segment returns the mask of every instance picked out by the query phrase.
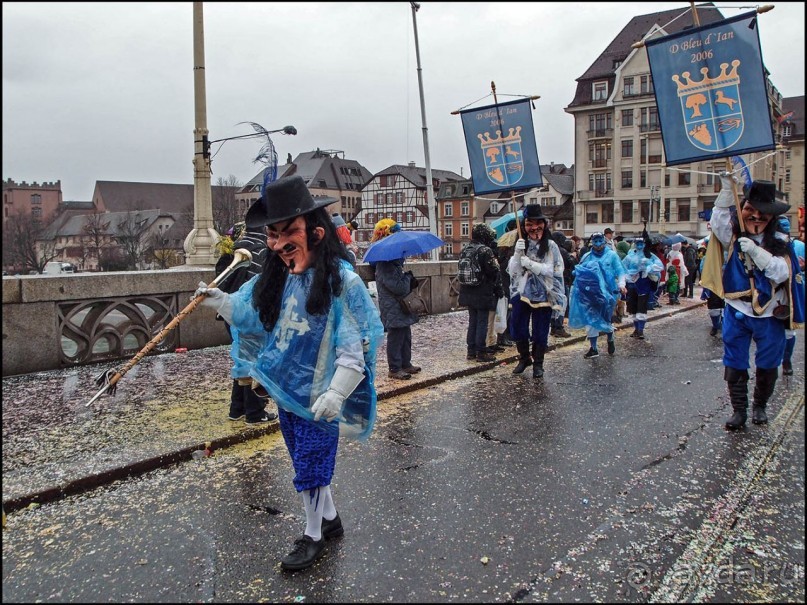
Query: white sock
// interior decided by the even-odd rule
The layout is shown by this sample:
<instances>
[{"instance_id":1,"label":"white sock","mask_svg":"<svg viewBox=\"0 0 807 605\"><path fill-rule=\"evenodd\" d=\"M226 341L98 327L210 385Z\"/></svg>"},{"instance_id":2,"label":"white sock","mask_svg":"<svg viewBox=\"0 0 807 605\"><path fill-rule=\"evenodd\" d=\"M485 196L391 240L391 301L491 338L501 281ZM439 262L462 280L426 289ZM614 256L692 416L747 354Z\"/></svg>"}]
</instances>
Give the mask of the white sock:
<instances>
[{"instance_id":1,"label":"white sock","mask_svg":"<svg viewBox=\"0 0 807 605\"><path fill-rule=\"evenodd\" d=\"M324 503L323 508L323 519L330 521L336 518L337 514L333 500L330 485L320 488L323 498Z\"/></svg>"},{"instance_id":2,"label":"white sock","mask_svg":"<svg viewBox=\"0 0 807 605\"><path fill-rule=\"evenodd\" d=\"M322 540L321 529L324 505L323 491L320 487L301 492L306 518L306 528L304 533L316 541Z\"/></svg>"}]
</instances>

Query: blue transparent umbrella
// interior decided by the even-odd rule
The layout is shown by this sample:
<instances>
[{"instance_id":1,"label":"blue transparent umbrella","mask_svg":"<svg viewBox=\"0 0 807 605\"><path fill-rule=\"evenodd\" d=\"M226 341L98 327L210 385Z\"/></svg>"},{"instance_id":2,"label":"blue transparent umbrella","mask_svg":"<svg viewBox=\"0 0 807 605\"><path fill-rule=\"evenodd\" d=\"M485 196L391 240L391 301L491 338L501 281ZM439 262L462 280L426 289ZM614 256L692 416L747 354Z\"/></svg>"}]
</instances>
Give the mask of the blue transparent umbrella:
<instances>
[{"instance_id":1,"label":"blue transparent umbrella","mask_svg":"<svg viewBox=\"0 0 807 605\"><path fill-rule=\"evenodd\" d=\"M420 231L406 231L402 230L394 233L374 243L368 248L363 257L364 262L390 261L426 253L443 245L443 241L432 233Z\"/></svg>"},{"instance_id":2,"label":"blue transparent umbrella","mask_svg":"<svg viewBox=\"0 0 807 605\"><path fill-rule=\"evenodd\" d=\"M501 237L505 233L507 224L511 221L515 219L514 212L508 212L508 213L496 219L490 223L490 225L496 233L497 237ZM521 220L523 219L523 211L518 209L518 219Z\"/></svg>"}]
</instances>

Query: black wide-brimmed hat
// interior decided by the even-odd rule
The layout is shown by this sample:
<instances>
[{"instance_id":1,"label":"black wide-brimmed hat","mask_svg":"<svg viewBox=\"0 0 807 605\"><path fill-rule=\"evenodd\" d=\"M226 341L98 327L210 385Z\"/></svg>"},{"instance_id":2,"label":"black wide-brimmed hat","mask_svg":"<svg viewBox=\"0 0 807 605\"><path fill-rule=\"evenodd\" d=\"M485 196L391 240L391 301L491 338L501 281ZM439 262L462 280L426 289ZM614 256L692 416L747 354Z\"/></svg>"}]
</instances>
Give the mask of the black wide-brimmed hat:
<instances>
[{"instance_id":1,"label":"black wide-brimmed hat","mask_svg":"<svg viewBox=\"0 0 807 605\"><path fill-rule=\"evenodd\" d=\"M775 185L772 181L762 180L757 180L744 190L744 197L760 212L776 216L783 214L789 210L791 206L784 202L776 200L776 189Z\"/></svg>"},{"instance_id":2,"label":"black wide-brimmed hat","mask_svg":"<svg viewBox=\"0 0 807 605\"><path fill-rule=\"evenodd\" d=\"M547 221L547 217L543 215L542 206L535 204L526 205L523 209L523 219L539 220Z\"/></svg>"},{"instance_id":3,"label":"black wide-brimmed hat","mask_svg":"<svg viewBox=\"0 0 807 605\"><path fill-rule=\"evenodd\" d=\"M269 184L265 187L263 196L250 207L245 218L248 227L271 225L304 215L317 209L328 205L336 201L334 198L325 196L315 199L309 191L302 176L295 176L281 178Z\"/></svg>"},{"instance_id":4,"label":"black wide-brimmed hat","mask_svg":"<svg viewBox=\"0 0 807 605\"><path fill-rule=\"evenodd\" d=\"M267 217L262 198L260 198L252 204L245 215L245 224L247 229L254 229L262 227L268 224L267 221Z\"/></svg>"}]
</instances>

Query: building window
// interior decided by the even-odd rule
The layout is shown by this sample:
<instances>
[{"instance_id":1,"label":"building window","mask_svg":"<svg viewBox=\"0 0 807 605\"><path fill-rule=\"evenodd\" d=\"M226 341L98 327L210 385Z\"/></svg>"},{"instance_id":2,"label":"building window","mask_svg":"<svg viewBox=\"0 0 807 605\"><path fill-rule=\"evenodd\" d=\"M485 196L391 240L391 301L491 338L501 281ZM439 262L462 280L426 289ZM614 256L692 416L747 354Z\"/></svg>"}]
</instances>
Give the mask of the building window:
<instances>
[{"instance_id":1,"label":"building window","mask_svg":"<svg viewBox=\"0 0 807 605\"><path fill-rule=\"evenodd\" d=\"M34 218L40 218L42 215L42 208L40 207L33 207L31 210L31 216Z\"/></svg>"},{"instance_id":2,"label":"building window","mask_svg":"<svg viewBox=\"0 0 807 605\"><path fill-rule=\"evenodd\" d=\"M597 113L589 116L589 130L596 136L607 136L607 130L612 128L612 113Z\"/></svg>"},{"instance_id":3,"label":"building window","mask_svg":"<svg viewBox=\"0 0 807 605\"><path fill-rule=\"evenodd\" d=\"M605 203L601 205L602 215L602 223L614 223L614 207L613 203Z\"/></svg>"},{"instance_id":4,"label":"building window","mask_svg":"<svg viewBox=\"0 0 807 605\"><path fill-rule=\"evenodd\" d=\"M444 217L452 217L453 215L453 203L449 202L445 202L447 203L444 203Z\"/></svg>"},{"instance_id":5,"label":"building window","mask_svg":"<svg viewBox=\"0 0 807 605\"><path fill-rule=\"evenodd\" d=\"M383 203L384 196L385 195L381 193L377 193L375 194L374 195L374 201L376 205L379 205Z\"/></svg>"},{"instance_id":6,"label":"building window","mask_svg":"<svg viewBox=\"0 0 807 605\"><path fill-rule=\"evenodd\" d=\"M790 124L785 124L782 128L781 133L782 137L790 137L792 134L792 125Z\"/></svg>"},{"instance_id":7,"label":"building window","mask_svg":"<svg viewBox=\"0 0 807 605\"><path fill-rule=\"evenodd\" d=\"M388 204L392 204L393 202L393 194L391 193L386 193L385 196L385 202Z\"/></svg>"},{"instance_id":8,"label":"building window","mask_svg":"<svg viewBox=\"0 0 807 605\"><path fill-rule=\"evenodd\" d=\"M664 183L665 187L669 187L670 185L670 174L669 172L665 172L664 179Z\"/></svg>"},{"instance_id":9,"label":"building window","mask_svg":"<svg viewBox=\"0 0 807 605\"><path fill-rule=\"evenodd\" d=\"M599 222L598 219L598 213L596 212L587 212L586 215L586 224L596 224Z\"/></svg>"},{"instance_id":10,"label":"building window","mask_svg":"<svg viewBox=\"0 0 807 605\"><path fill-rule=\"evenodd\" d=\"M622 223L633 223L633 203L630 201L625 201L621 203L621 219Z\"/></svg>"},{"instance_id":11,"label":"building window","mask_svg":"<svg viewBox=\"0 0 807 605\"><path fill-rule=\"evenodd\" d=\"M606 101L608 96L608 85L607 81L603 81L599 82L595 82L593 85L593 101Z\"/></svg>"},{"instance_id":12,"label":"building window","mask_svg":"<svg viewBox=\"0 0 807 605\"><path fill-rule=\"evenodd\" d=\"M791 180L791 172L789 168L788 168L786 169L785 170L785 183L790 184Z\"/></svg>"},{"instance_id":13,"label":"building window","mask_svg":"<svg viewBox=\"0 0 807 605\"><path fill-rule=\"evenodd\" d=\"M461 225L461 237L469 237L470 233L470 229L469 224L468 222L462 222Z\"/></svg>"},{"instance_id":14,"label":"building window","mask_svg":"<svg viewBox=\"0 0 807 605\"><path fill-rule=\"evenodd\" d=\"M644 75L640 77L640 94L654 94L654 88L651 75Z\"/></svg>"},{"instance_id":15,"label":"building window","mask_svg":"<svg viewBox=\"0 0 807 605\"><path fill-rule=\"evenodd\" d=\"M403 204L404 200L404 194L402 191L399 191L395 192L395 200L396 204Z\"/></svg>"},{"instance_id":16,"label":"building window","mask_svg":"<svg viewBox=\"0 0 807 605\"><path fill-rule=\"evenodd\" d=\"M382 175L380 178L380 187L390 187L394 186L395 182L395 175Z\"/></svg>"},{"instance_id":17,"label":"building window","mask_svg":"<svg viewBox=\"0 0 807 605\"><path fill-rule=\"evenodd\" d=\"M633 126L633 109L626 109L626 110L622 110L621 114L621 118L622 126Z\"/></svg>"},{"instance_id":18,"label":"building window","mask_svg":"<svg viewBox=\"0 0 807 605\"><path fill-rule=\"evenodd\" d=\"M677 202L678 216L678 222L688 222L690 219L690 199L681 200L680 198Z\"/></svg>"},{"instance_id":19,"label":"building window","mask_svg":"<svg viewBox=\"0 0 807 605\"><path fill-rule=\"evenodd\" d=\"M689 186L691 182L691 173L687 172L678 172L678 186Z\"/></svg>"},{"instance_id":20,"label":"building window","mask_svg":"<svg viewBox=\"0 0 807 605\"><path fill-rule=\"evenodd\" d=\"M31 197L31 204L34 205L40 205L42 201L41 199L41 195L39 194L32 194Z\"/></svg>"},{"instance_id":21,"label":"building window","mask_svg":"<svg viewBox=\"0 0 807 605\"><path fill-rule=\"evenodd\" d=\"M625 77L623 81L624 85L623 90L623 96L631 96L636 94L636 87L634 81L634 77Z\"/></svg>"},{"instance_id":22,"label":"building window","mask_svg":"<svg viewBox=\"0 0 807 605\"><path fill-rule=\"evenodd\" d=\"M640 217L641 221L650 221L650 200L639 200L639 209Z\"/></svg>"},{"instance_id":23,"label":"building window","mask_svg":"<svg viewBox=\"0 0 807 605\"><path fill-rule=\"evenodd\" d=\"M461 212L461 216L469 216L470 214L470 207L469 202L465 201L461 203L460 208Z\"/></svg>"},{"instance_id":24,"label":"building window","mask_svg":"<svg viewBox=\"0 0 807 605\"><path fill-rule=\"evenodd\" d=\"M621 141L621 158L629 158L633 157L633 139L625 139Z\"/></svg>"},{"instance_id":25,"label":"building window","mask_svg":"<svg viewBox=\"0 0 807 605\"><path fill-rule=\"evenodd\" d=\"M647 187L647 172L644 170L640 170L640 187L643 188Z\"/></svg>"},{"instance_id":26,"label":"building window","mask_svg":"<svg viewBox=\"0 0 807 605\"><path fill-rule=\"evenodd\" d=\"M414 222L414 213L411 211L407 211L405 212L406 222L410 224Z\"/></svg>"},{"instance_id":27,"label":"building window","mask_svg":"<svg viewBox=\"0 0 807 605\"><path fill-rule=\"evenodd\" d=\"M641 108L641 117L640 128L641 132L656 131L660 129L658 117L658 112L657 107L649 107Z\"/></svg>"},{"instance_id":28,"label":"building window","mask_svg":"<svg viewBox=\"0 0 807 605\"><path fill-rule=\"evenodd\" d=\"M626 170L622 171L622 175L621 188L625 189L632 188L633 186L632 174L632 170Z\"/></svg>"},{"instance_id":29,"label":"building window","mask_svg":"<svg viewBox=\"0 0 807 605\"><path fill-rule=\"evenodd\" d=\"M447 222L445 223L444 224L444 236L448 238L453 236L453 223L451 222Z\"/></svg>"}]
</instances>

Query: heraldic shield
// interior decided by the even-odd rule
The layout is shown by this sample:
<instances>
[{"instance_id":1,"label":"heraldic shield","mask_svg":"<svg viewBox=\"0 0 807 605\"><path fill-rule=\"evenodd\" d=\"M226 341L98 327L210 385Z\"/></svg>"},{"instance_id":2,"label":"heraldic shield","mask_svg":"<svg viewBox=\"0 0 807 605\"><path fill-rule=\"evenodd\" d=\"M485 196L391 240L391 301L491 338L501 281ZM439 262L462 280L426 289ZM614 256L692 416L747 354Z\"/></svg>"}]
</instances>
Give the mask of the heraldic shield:
<instances>
[{"instance_id":1,"label":"heraldic shield","mask_svg":"<svg viewBox=\"0 0 807 605\"><path fill-rule=\"evenodd\" d=\"M485 164L485 170L488 180L498 186L507 186L517 184L524 175L524 165L521 141L521 126L509 129L508 134L503 137L501 131L497 129L495 137L491 137L489 132L477 135Z\"/></svg>"},{"instance_id":2,"label":"heraldic shield","mask_svg":"<svg viewBox=\"0 0 807 605\"><path fill-rule=\"evenodd\" d=\"M738 142L743 134L744 120L740 95L740 79L738 73L740 60L734 59L731 64L731 71L728 63L720 63L720 74L713 78L709 76L709 67L701 67L702 80L696 81L690 78L690 72L683 72L680 77L676 74L671 77L676 84L687 136L690 143L699 149L710 152L719 152L730 148Z\"/></svg>"}]
</instances>

